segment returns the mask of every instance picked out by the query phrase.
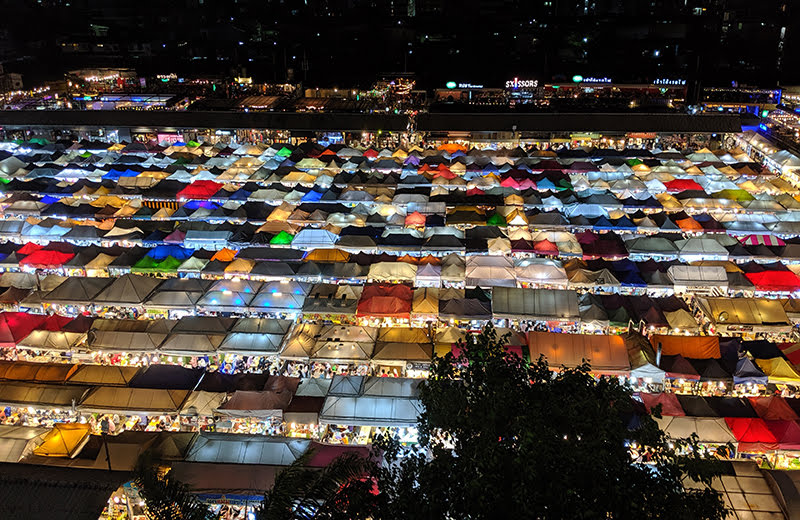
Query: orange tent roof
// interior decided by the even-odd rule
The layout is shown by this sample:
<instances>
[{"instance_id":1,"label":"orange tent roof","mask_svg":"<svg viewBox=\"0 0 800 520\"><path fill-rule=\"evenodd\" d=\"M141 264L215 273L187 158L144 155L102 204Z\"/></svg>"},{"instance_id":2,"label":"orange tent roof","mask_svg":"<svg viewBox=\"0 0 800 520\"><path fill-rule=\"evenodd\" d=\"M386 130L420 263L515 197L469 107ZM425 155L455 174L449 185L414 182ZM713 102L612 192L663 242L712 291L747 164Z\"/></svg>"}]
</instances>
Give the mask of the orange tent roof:
<instances>
[{"instance_id":1,"label":"orange tent roof","mask_svg":"<svg viewBox=\"0 0 800 520\"><path fill-rule=\"evenodd\" d=\"M419 257L415 257L407 254L397 258L398 263L399 262L403 262L415 265L419 265L420 261Z\"/></svg>"},{"instance_id":2,"label":"orange tent roof","mask_svg":"<svg viewBox=\"0 0 800 520\"><path fill-rule=\"evenodd\" d=\"M551 368L558 368L562 365L569 367L575 367L581 364L584 359L588 361L594 373L615 374L626 373L630 371L630 366L627 350L622 337L617 335L591 335L543 332L528 332L528 343L531 361L537 359L540 354L544 354Z\"/></svg>"},{"instance_id":3,"label":"orange tent roof","mask_svg":"<svg viewBox=\"0 0 800 520\"><path fill-rule=\"evenodd\" d=\"M676 221L676 223L682 230L687 231L702 231L703 227L694 219L690 217L691 218L681 219Z\"/></svg>"},{"instance_id":4,"label":"orange tent roof","mask_svg":"<svg viewBox=\"0 0 800 520\"><path fill-rule=\"evenodd\" d=\"M229 249L227 248L223 248L215 253L211 260L214 261L228 262L232 262L237 255L238 251Z\"/></svg>"},{"instance_id":5,"label":"orange tent roof","mask_svg":"<svg viewBox=\"0 0 800 520\"><path fill-rule=\"evenodd\" d=\"M698 359L721 358L719 340L718 336L685 336L663 335L654 335L651 339L651 343L655 351L661 346L662 350L662 355L681 355L686 358Z\"/></svg>"},{"instance_id":6,"label":"orange tent roof","mask_svg":"<svg viewBox=\"0 0 800 520\"><path fill-rule=\"evenodd\" d=\"M320 248L309 251L303 258L303 262L310 262L310 261L322 263L345 263L349 261L350 257L350 253L338 249L326 248Z\"/></svg>"},{"instance_id":7,"label":"orange tent roof","mask_svg":"<svg viewBox=\"0 0 800 520\"><path fill-rule=\"evenodd\" d=\"M426 256L419 258L418 263L421 265L426 264L437 265L441 265L441 260L438 258L430 254L426 255Z\"/></svg>"},{"instance_id":8,"label":"orange tent roof","mask_svg":"<svg viewBox=\"0 0 800 520\"><path fill-rule=\"evenodd\" d=\"M409 227L414 226L414 227L419 226L424 226L426 223L426 217L417 211L415 211L407 215L405 219L405 226Z\"/></svg>"},{"instance_id":9,"label":"orange tent roof","mask_svg":"<svg viewBox=\"0 0 800 520\"><path fill-rule=\"evenodd\" d=\"M458 151L462 151L466 152L467 150L465 146L455 143L446 143L439 146L438 149L446 152L451 154Z\"/></svg>"}]
</instances>

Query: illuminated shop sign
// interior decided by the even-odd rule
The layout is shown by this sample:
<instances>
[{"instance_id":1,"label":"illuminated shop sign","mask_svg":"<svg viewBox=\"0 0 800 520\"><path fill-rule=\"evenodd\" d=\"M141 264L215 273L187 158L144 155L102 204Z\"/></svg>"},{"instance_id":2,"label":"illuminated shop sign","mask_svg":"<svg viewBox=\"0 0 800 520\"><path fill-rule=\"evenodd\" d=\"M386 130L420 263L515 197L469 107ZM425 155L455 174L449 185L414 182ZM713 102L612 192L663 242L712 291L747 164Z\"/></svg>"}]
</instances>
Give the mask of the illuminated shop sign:
<instances>
[{"instance_id":1,"label":"illuminated shop sign","mask_svg":"<svg viewBox=\"0 0 800 520\"><path fill-rule=\"evenodd\" d=\"M686 80L682 79L676 79L660 78L653 81L654 86L655 85L678 86L682 86L686 84Z\"/></svg>"},{"instance_id":2,"label":"illuminated shop sign","mask_svg":"<svg viewBox=\"0 0 800 520\"><path fill-rule=\"evenodd\" d=\"M574 75L571 80L576 83L612 83L612 79L607 77L584 77L581 75Z\"/></svg>"},{"instance_id":3,"label":"illuminated shop sign","mask_svg":"<svg viewBox=\"0 0 800 520\"><path fill-rule=\"evenodd\" d=\"M505 87L514 89L519 88L534 88L538 87L538 80L521 80L515 77L514 79L506 82Z\"/></svg>"},{"instance_id":4,"label":"illuminated shop sign","mask_svg":"<svg viewBox=\"0 0 800 520\"><path fill-rule=\"evenodd\" d=\"M457 88L462 89L480 89L484 88L484 85L481 85L469 83L458 83L454 81L449 81L444 85L449 89L453 89Z\"/></svg>"}]
</instances>

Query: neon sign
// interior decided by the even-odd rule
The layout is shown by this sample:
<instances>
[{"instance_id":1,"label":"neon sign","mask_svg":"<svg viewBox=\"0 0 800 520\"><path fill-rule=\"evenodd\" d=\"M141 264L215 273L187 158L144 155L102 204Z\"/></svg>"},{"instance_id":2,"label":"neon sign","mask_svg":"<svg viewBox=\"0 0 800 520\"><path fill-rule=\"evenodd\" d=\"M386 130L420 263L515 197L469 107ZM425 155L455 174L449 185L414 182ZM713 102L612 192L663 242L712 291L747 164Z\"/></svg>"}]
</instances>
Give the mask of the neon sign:
<instances>
[{"instance_id":1,"label":"neon sign","mask_svg":"<svg viewBox=\"0 0 800 520\"><path fill-rule=\"evenodd\" d=\"M583 77L579 75L575 75L572 79L574 83L612 83L612 79L607 77Z\"/></svg>"},{"instance_id":2,"label":"neon sign","mask_svg":"<svg viewBox=\"0 0 800 520\"><path fill-rule=\"evenodd\" d=\"M674 79L660 78L653 81L654 86L655 85L680 86L686 85L686 80L682 79Z\"/></svg>"},{"instance_id":3,"label":"neon sign","mask_svg":"<svg viewBox=\"0 0 800 520\"><path fill-rule=\"evenodd\" d=\"M538 87L538 80L521 80L515 77L514 79L506 82L505 87L514 89L519 88L534 88Z\"/></svg>"}]
</instances>

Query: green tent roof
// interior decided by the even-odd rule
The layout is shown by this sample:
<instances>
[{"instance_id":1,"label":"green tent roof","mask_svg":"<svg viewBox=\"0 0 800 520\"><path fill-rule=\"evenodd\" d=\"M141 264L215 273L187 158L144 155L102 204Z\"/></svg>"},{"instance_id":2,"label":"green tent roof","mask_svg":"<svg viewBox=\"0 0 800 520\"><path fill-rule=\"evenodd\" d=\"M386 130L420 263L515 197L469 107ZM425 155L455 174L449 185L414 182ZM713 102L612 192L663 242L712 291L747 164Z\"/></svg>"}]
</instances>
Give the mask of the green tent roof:
<instances>
[{"instance_id":1,"label":"green tent roof","mask_svg":"<svg viewBox=\"0 0 800 520\"><path fill-rule=\"evenodd\" d=\"M134 264L131 269L131 272L147 272L155 270L158 266L159 262L154 259L149 255L145 255L145 256Z\"/></svg>"},{"instance_id":2,"label":"green tent roof","mask_svg":"<svg viewBox=\"0 0 800 520\"><path fill-rule=\"evenodd\" d=\"M723 199L739 201L750 201L756 199L750 193L745 190L741 189L725 189L718 192L712 194L712 197L716 199Z\"/></svg>"},{"instance_id":3,"label":"green tent roof","mask_svg":"<svg viewBox=\"0 0 800 520\"><path fill-rule=\"evenodd\" d=\"M167 256L165 259L158 263L155 269L160 272L176 272L178 267L184 262L175 258L171 256Z\"/></svg>"},{"instance_id":4,"label":"green tent roof","mask_svg":"<svg viewBox=\"0 0 800 520\"><path fill-rule=\"evenodd\" d=\"M507 225L506 219L498 213L493 213L487 220L487 225L494 226L503 227Z\"/></svg>"},{"instance_id":5,"label":"green tent roof","mask_svg":"<svg viewBox=\"0 0 800 520\"><path fill-rule=\"evenodd\" d=\"M270 244L277 245L290 245L294 237L286 231L281 231L270 240Z\"/></svg>"},{"instance_id":6,"label":"green tent roof","mask_svg":"<svg viewBox=\"0 0 800 520\"><path fill-rule=\"evenodd\" d=\"M200 143L193 140L191 140L185 144L188 147L196 147L200 146Z\"/></svg>"},{"instance_id":7,"label":"green tent roof","mask_svg":"<svg viewBox=\"0 0 800 520\"><path fill-rule=\"evenodd\" d=\"M277 153L277 155L283 157L287 157L291 155L293 151L285 147L282 148Z\"/></svg>"}]
</instances>

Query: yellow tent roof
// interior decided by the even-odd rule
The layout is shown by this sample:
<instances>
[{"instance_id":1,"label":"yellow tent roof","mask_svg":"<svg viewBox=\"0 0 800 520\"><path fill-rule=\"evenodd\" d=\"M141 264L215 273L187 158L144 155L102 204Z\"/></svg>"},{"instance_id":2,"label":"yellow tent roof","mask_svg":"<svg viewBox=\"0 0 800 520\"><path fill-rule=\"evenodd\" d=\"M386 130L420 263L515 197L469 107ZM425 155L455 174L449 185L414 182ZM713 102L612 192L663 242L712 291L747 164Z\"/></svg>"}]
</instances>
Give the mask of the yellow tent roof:
<instances>
[{"instance_id":1,"label":"yellow tent roof","mask_svg":"<svg viewBox=\"0 0 800 520\"><path fill-rule=\"evenodd\" d=\"M257 233L262 232L276 234L281 231L285 231L290 234L295 234L297 231L297 226L296 226L285 221L276 220L272 220L267 222L261 226L256 230Z\"/></svg>"},{"instance_id":2,"label":"yellow tent roof","mask_svg":"<svg viewBox=\"0 0 800 520\"><path fill-rule=\"evenodd\" d=\"M655 194L655 198L660 202L665 209L682 209L684 205L673 196L667 193L659 193Z\"/></svg>"},{"instance_id":3,"label":"yellow tent roof","mask_svg":"<svg viewBox=\"0 0 800 520\"><path fill-rule=\"evenodd\" d=\"M294 207L286 203L284 203L278 207L274 209L266 219L268 222L273 221L286 221L293 211Z\"/></svg>"},{"instance_id":4,"label":"yellow tent roof","mask_svg":"<svg viewBox=\"0 0 800 520\"><path fill-rule=\"evenodd\" d=\"M248 273L252 270L255 265L255 261L250 259L246 259L240 258L232 261L229 265L225 267L224 272L227 273L240 273L244 274Z\"/></svg>"},{"instance_id":5,"label":"yellow tent roof","mask_svg":"<svg viewBox=\"0 0 800 520\"><path fill-rule=\"evenodd\" d=\"M770 359L755 359L756 363L768 377L769 382L791 383L796 384L800 383L800 375L782 358L774 358Z\"/></svg>"},{"instance_id":6,"label":"yellow tent roof","mask_svg":"<svg viewBox=\"0 0 800 520\"><path fill-rule=\"evenodd\" d=\"M105 253L101 253L92 260L88 262L85 266L86 269L104 269L112 262L118 257L112 256Z\"/></svg>"},{"instance_id":7,"label":"yellow tent roof","mask_svg":"<svg viewBox=\"0 0 800 520\"><path fill-rule=\"evenodd\" d=\"M350 254L344 251L337 249L327 249L322 248L311 250L303 259L303 261L309 261L325 263L348 262Z\"/></svg>"},{"instance_id":8,"label":"yellow tent roof","mask_svg":"<svg viewBox=\"0 0 800 520\"><path fill-rule=\"evenodd\" d=\"M515 209L506 215L506 220L508 225L513 226L528 226L528 219L523 210Z\"/></svg>"},{"instance_id":9,"label":"yellow tent roof","mask_svg":"<svg viewBox=\"0 0 800 520\"><path fill-rule=\"evenodd\" d=\"M168 207L164 207L159 209L152 215L151 219L168 219L176 210Z\"/></svg>"},{"instance_id":10,"label":"yellow tent roof","mask_svg":"<svg viewBox=\"0 0 800 520\"><path fill-rule=\"evenodd\" d=\"M40 456L51 457L74 458L89 440L89 424L61 423L57 423L50 432L45 435L44 440L39 446L34 449L34 454Z\"/></svg>"},{"instance_id":11,"label":"yellow tent roof","mask_svg":"<svg viewBox=\"0 0 800 520\"><path fill-rule=\"evenodd\" d=\"M732 273L737 272L743 272L736 264L730 261L721 261L703 260L701 261L691 262L690 265L695 266L717 266L725 268L726 272Z\"/></svg>"},{"instance_id":12,"label":"yellow tent roof","mask_svg":"<svg viewBox=\"0 0 800 520\"><path fill-rule=\"evenodd\" d=\"M412 314L421 315L439 315L439 292L437 288L418 288L413 292L412 310Z\"/></svg>"}]
</instances>

